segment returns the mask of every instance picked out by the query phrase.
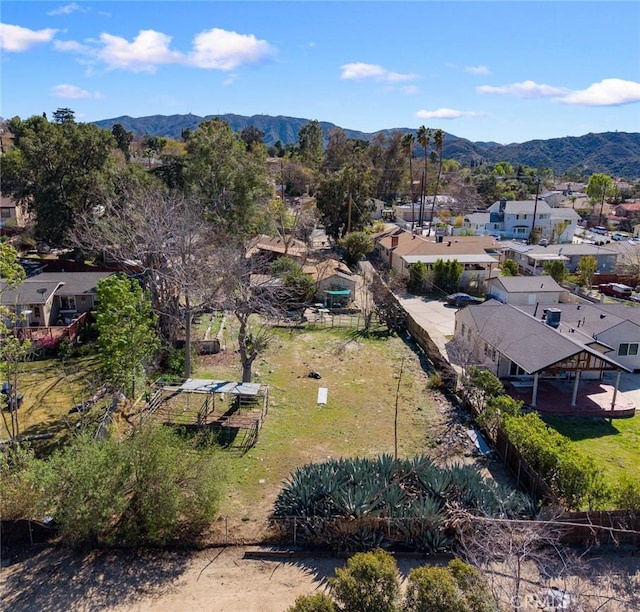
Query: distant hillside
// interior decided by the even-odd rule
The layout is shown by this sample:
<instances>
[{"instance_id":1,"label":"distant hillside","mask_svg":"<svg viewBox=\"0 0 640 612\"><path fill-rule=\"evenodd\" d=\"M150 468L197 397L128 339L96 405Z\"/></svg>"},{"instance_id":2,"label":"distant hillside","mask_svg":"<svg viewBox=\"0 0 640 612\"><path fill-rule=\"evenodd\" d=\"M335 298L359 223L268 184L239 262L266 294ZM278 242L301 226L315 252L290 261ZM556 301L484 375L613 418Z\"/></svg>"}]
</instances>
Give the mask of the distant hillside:
<instances>
[{"instance_id":1,"label":"distant hillside","mask_svg":"<svg viewBox=\"0 0 640 612\"><path fill-rule=\"evenodd\" d=\"M602 172L613 176L634 179L640 178L640 133L608 132L577 137L567 137L503 145L493 142L473 142L445 132L443 156L448 159L454 159L466 165L480 161L491 163L506 161L514 165L521 164L532 167L550 167L557 176L573 166L591 172ZM94 122L100 127L109 129L117 123L138 136L154 135L179 139L185 128L195 129L204 120L219 118L227 122L235 132L249 126L253 126L265 133L264 142L268 146L280 141L285 145L297 142L300 127L307 123L308 119L281 116L255 115L250 117L232 114L200 116L190 115L158 115L136 118L125 116ZM379 134L388 135L396 130L405 133L415 131L409 128L396 128L367 133L343 128L347 137L369 140ZM339 126L326 122L320 122L326 140L330 131Z\"/></svg>"}]
</instances>

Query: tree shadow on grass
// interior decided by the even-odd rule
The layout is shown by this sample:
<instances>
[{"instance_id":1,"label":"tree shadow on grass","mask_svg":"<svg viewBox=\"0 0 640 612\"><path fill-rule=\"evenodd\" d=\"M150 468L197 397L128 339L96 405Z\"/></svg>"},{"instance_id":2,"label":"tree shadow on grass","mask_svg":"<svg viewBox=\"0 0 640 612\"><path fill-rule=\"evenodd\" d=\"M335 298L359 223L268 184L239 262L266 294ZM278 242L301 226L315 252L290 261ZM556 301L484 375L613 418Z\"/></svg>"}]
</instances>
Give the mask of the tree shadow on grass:
<instances>
[{"instance_id":1,"label":"tree shadow on grass","mask_svg":"<svg viewBox=\"0 0 640 612\"><path fill-rule=\"evenodd\" d=\"M53 547L48 547L35 552L33 548L3 555L2 565L5 576L2 587L3 593L3 609L19 612L25 611L50 612L64 610L97 610L126 605L133 607L136 602L152 594L161 594L170 591L185 570L190 556L181 552L131 552L95 551L87 553ZM10 567L16 563L20 565L14 570Z\"/></svg>"},{"instance_id":2,"label":"tree shadow on grass","mask_svg":"<svg viewBox=\"0 0 640 612\"><path fill-rule=\"evenodd\" d=\"M621 434L617 427L604 418L591 418L569 417L564 416L560 417L541 415L544 422L561 434L573 441L577 441Z\"/></svg>"}]
</instances>

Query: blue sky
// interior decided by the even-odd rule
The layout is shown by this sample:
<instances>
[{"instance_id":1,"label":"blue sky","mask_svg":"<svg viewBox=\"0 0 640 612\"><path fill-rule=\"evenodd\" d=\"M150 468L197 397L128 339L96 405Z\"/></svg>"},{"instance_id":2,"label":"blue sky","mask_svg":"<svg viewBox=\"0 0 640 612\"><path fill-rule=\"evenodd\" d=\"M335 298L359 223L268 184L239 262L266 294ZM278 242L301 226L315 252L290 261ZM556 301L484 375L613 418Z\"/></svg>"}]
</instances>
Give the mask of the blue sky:
<instances>
[{"instance_id":1,"label":"blue sky","mask_svg":"<svg viewBox=\"0 0 640 612\"><path fill-rule=\"evenodd\" d=\"M2 0L0 17L1 79L0 115L6 118L53 112L58 107L72 107L78 120L91 121L122 116L197 114L283 115L331 122L342 127L370 132L381 129L424 125L476 141L516 142L610 131L640 132L640 2L423 1L405 2L287 2L135 1L63 2Z\"/></svg>"}]
</instances>

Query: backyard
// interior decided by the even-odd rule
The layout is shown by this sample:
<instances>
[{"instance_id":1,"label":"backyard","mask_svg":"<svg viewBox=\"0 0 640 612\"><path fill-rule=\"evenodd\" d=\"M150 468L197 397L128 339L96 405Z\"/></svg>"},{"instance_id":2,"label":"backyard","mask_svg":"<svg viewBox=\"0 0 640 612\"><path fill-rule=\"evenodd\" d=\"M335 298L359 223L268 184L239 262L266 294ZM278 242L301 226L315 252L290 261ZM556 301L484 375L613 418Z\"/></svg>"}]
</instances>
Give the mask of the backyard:
<instances>
[{"instance_id":1,"label":"backyard","mask_svg":"<svg viewBox=\"0 0 640 612\"><path fill-rule=\"evenodd\" d=\"M380 329L366 337L349 328L308 326L300 328L274 328L270 333L268 349L254 364L254 381L269 386L269 408L256 445L244 454L227 453L229 485L220 513L220 519L209 536L212 541L249 542L259 540L264 534L272 504L283 482L296 467L311 462L346 456L372 456L395 452L395 432L397 428L397 453L402 457L422 453L466 461L472 444L460 426L451 426L456 414L448 401L429 384L430 375L423 370L424 357L405 341ZM20 392L25 396L20 412L22 433L26 435L53 433L53 438L33 442L38 455L45 455L84 423L97 423L110 396L85 414L70 410L93 395L97 388L97 362L93 356L67 360L51 359L26 364L20 377ZM221 380L240 380L240 358L235 350L234 319L229 317L222 339L223 350L219 354L202 356L196 360L194 377ZM328 388L327 405L317 405L318 387ZM321 379L309 377L313 370Z\"/></svg>"},{"instance_id":2,"label":"backyard","mask_svg":"<svg viewBox=\"0 0 640 612\"><path fill-rule=\"evenodd\" d=\"M597 464L605 476L606 480L612 483L619 481L622 476L628 476L637 477L637 472L629 469L640 464L640 415L637 411L633 418L612 420L611 423L603 419L588 419L552 417L544 417L545 421L560 433L570 439L575 447L585 454L594 458Z\"/></svg>"}]
</instances>

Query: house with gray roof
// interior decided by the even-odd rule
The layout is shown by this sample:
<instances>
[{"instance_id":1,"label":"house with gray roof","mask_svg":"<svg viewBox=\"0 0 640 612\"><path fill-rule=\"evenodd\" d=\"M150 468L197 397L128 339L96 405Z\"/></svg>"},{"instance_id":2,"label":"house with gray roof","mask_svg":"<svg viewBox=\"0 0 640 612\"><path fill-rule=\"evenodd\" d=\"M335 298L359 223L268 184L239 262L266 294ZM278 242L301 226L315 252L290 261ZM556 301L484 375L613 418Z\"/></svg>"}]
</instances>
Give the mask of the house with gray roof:
<instances>
[{"instance_id":1,"label":"house with gray roof","mask_svg":"<svg viewBox=\"0 0 640 612\"><path fill-rule=\"evenodd\" d=\"M83 313L94 309L98 281L111 276L114 272L42 272L24 280L20 285L13 289L3 288L1 292L1 303L19 313L27 313L27 327L37 327L64 326L76 319Z\"/></svg>"},{"instance_id":2,"label":"house with gray roof","mask_svg":"<svg viewBox=\"0 0 640 612\"><path fill-rule=\"evenodd\" d=\"M531 389L530 402L531 407L537 407L539 383L560 380L568 382L572 388L570 406L575 407L580 381L600 381L605 372L632 371L616 357L604 351L604 344L593 338L587 343L587 335L578 333L560 325L562 312L556 307L541 309L545 319L534 316L515 306L490 300L480 305L471 305L457 311L455 317L454 341L458 344L458 354L464 354L465 365L488 369L502 379L513 379L514 385L525 384ZM611 410L615 407L619 380L618 376L613 394ZM631 413L627 410L611 416L631 416L636 409L632 406Z\"/></svg>"},{"instance_id":3,"label":"house with gray roof","mask_svg":"<svg viewBox=\"0 0 640 612\"><path fill-rule=\"evenodd\" d=\"M511 259L516 261L522 273L530 275L539 275L544 274L544 264L549 261L560 260L571 273L575 273L582 258L588 256L594 256L597 262L597 272L604 273L611 273L615 271L618 259L618 252L614 248L597 246L589 243L569 244L549 244L548 246L524 244L520 242L507 241L502 243L501 260Z\"/></svg>"},{"instance_id":4,"label":"house with gray roof","mask_svg":"<svg viewBox=\"0 0 640 612\"><path fill-rule=\"evenodd\" d=\"M640 307L635 305L595 303L560 303L553 305L556 315L559 330L604 353L631 370L640 372ZM542 321L545 317L545 309L539 306L523 305L518 308Z\"/></svg>"},{"instance_id":5,"label":"house with gray roof","mask_svg":"<svg viewBox=\"0 0 640 612\"><path fill-rule=\"evenodd\" d=\"M488 293L502 303L518 305L525 304L558 304L561 296L566 290L562 287L550 276L499 276L489 279L488 284Z\"/></svg>"}]
</instances>

